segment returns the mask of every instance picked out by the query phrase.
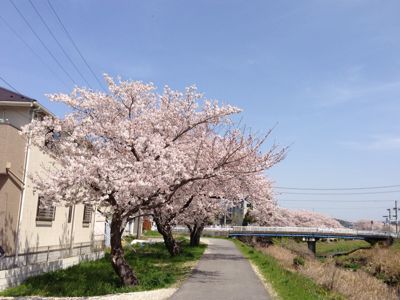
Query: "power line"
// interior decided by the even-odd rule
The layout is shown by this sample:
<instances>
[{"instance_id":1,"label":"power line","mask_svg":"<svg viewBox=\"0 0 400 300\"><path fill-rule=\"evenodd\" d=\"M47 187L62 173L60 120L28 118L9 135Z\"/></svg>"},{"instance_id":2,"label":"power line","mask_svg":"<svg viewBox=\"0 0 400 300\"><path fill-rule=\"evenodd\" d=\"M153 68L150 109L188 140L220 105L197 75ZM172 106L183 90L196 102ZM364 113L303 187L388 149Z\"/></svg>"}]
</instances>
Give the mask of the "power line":
<instances>
[{"instance_id":1,"label":"power line","mask_svg":"<svg viewBox=\"0 0 400 300\"><path fill-rule=\"evenodd\" d=\"M35 36L40 42L45 49L46 49L49 54L57 64L63 71L72 82L76 85L77 85L75 81L71 76L61 64L51 51L46 45L40 37L33 28L29 22L25 17L23 14L14 3L12 0L9 0L9 1L17 11L18 13Z\"/></svg>"},{"instance_id":2,"label":"power line","mask_svg":"<svg viewBox=\"0 0 400 300\"><path fill-rule=\"evenodd\" d=\"M64 25L61 19L54 8L49 0L47 0L48 4L56 17L62 28L65 33L79 55L91 73L96 80L100 87L105 91L106 91L103 85L92 69L74 41L72 37Z\"/></svg>"},{"instance_id":3,"label":"power line","mask_svg":"<svg viewBox=\"0 0 400 300\"><path fill-rule=\"evenodd\" d=\"M304 210L317 209L321 210L322 209L337 209L341 210L341 209L345 210L350 209L355 209L359 210L361 208L359 207L286 207L284 208L291 209ZM384 207L367 207L369 208L380 209L384 209Z\"/></svg>"},{"instance_id":4,"label":"power line","mask_svg":"<svg viewBox=\"0 0 400 300\"><path fill-rule=\"evenodd\" d=\"M7 86L13 90L18 93L20 93L16 88L7 81L1 76L0 75L0 80L4 82Z\"/></svg>"},{"instance_id":5,"label":"power line","mask_svg":"<svg viewBox=\"0 0 400 300\"><path fill-rule=\"evenodd\" d=\"M67 87L67 85L58 75L43 59L25 40L5 19L0 14L0 18L3 22L14 35L31 51L39 60L55 77L66 87Z\"/></svg>"},{"instance_id":6,"label":"power line","mask_svg":"<svg viewBox=\"0 0 400 300\"><path fill-rule=\"evenodd\" d=\"M400 193L400 190L393 190L391 191L381 191L363 192L358 192L340 193L320 193L294 192L279 192L279 194L284 194L303 195L356 195L365 194L363 195L373 194L377 194L396 193Z\"/></svg>"},{"instance_id":7,"label":"power line","mask_svg":"<svg viewBox=\"0 0 400 300\"><path fill-rule=\"evenodd\" d=\"M284 199L280 199L282 200L277 200L279 203L279 201L286 202L325 202L335 202L346 203L350 203L361 202L359 203L366 202L393 202L393 200L354 200L314 200L316 199L309 200L311 199L305 200L300 200Z\"/></svg>"},{"instance_id":8,"label":"power line","mask_svg":"<svg viewBox=\"0 0 400 300\"><path fill-rule=\"evenodd\" d=\"M385 186L379 186L363 187L359 187L339 188L311 188L291 187L283 187L279 186L275 187L276 189L293 190L304 190L323 191L327 191L346 190L359 190L378 189L384 189L389 188L400 187L400 185L389 185Z\"/></svg>"},{"instance_id":9,"label":"power line","mask_svg":"<svg viewBox=\"0 0 400 300\"><path fill-rule=\"evenodd\" d=\"M29 0L30 3L36 13L39 17L42 23L43 23L50 34L60 48L64 54L65 56L77 72L84 81L90 88L90 85L84 76L80 71L76 65L68 54L65 50L64 48L58 40L51 29L38 10L31 0Z\"/></svg>"}]
</instances>

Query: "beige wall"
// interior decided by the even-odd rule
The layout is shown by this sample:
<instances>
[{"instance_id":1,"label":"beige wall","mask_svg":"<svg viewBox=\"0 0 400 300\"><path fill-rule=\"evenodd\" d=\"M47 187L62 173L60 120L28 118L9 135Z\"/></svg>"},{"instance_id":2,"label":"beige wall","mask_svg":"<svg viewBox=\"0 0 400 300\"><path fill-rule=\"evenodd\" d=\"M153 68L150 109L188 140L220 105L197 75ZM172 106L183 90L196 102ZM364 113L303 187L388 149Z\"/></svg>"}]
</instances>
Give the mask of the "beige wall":
<instances>
[{"instance_id":1,"label":"beige wall","mask_svg":"<svg viewBox=\"0 0 400 300\"><path fill-rule=\"evenodd\" d=\"M44 247L69 247L70 244L89 243L94 239L95 213L92 214L92 220L88 227L83 225L83 205L76 205L73 222L68 223L68 207L57 207L54 222L37 222L36 217L38 201L38 194L33 192L33 184L31 179L37 172L42 173L42 165L48 165L52 162L49 157L39 151L37 147L30 146L28 157L26 182L21 213L21 221L18 228L18 220L21 198L21 192L18 188L18 180L12 179L12 175L8 174L5 167L7 162L11 162L11 170L23 181L23 176L26 146L24 138L18 134L18 130L10 124L20 127L30 122L30 107L0 107L0 119L5 118L9 124L4 123L0 123L0 245L4 245L9 255L14 249L16 232L18 229L18 252L22 253ZM97 240L104 238L99 234ZM73 235L70 234L73 227Z\"/></svg>"},{"instance_id":2,"label":"beige wall","mask_svg":"<svg viewBox=\"0 0 400 300\"><path fill-rule=\"evenodd\" d=\"M11 170L16 177L22 179L24 170L24 159L26 147L26 142L24 137L19 134L20 131L14 127L8 124L0 124L0 174L6 174L6 166L7 162L11 164Z\"/></svg>"},{"instance_id":3,"label":"beige wall","mask_svg":"<svg viewBox=\"0 0 400 300\"><path fill-rule=\"evenodd\" d=\"M26 144L25 139L19 134L19 130L8 124L0 124L0 244L6 252L7 255L13 253L15 248L15 239L17 227L19 207L23 185L22 183L23 179ZM7 171L6 165L11 166Z\"/></svg>"},{"instance_id":4,"label":"beige wall","mask_svg":"<svg viewBox=\"0 0 400 300\"><path fill-rule=\"evenodd\" d=\"M19 251L20 253L25 251L49 246L56 247L69 247L72 237L72 243L74 244L91 242L94 238L95 213L93 213L91 222L88 227L83 225L83 215L84 207L82 204L76 205L73 211L73 217L70 224L68 221L68 213L69 209L66 207L56 207L55 221L49 222L37 222L36 217L38 201L38 194L34 193L32 180L31 177L38 173L43 175L42 165L49 165L51 162L51 158L40 152L37 147L31 147L29 155L28 168L28 174L22 214L22 221L20 225L20 239ZM73 235L70 234L73 227Z\"/></svg>"},{"instance_id":5,"label":"beige wall","mask_svg":"<svg viewBox=\"0 0 400 300\"><path fill-rule=\"evenodd\" d=\"M31 107L27 106L22 107L8 106L0 106L0 119L2 122L11 124L19 129L23 126L29 123L30 123L31 119ZM29 105L31 104L26 104Z\"/></svg>"},{"instance_id":6,"label":"beige wall","mask_svg":"<svg viewBox=\"0 0 400 300\"><path fill-rule=\"evenodd\" d=\"M19 206L20 202L21 188L19 184L9 178L5 175L0 175L0 245L5 251L7 256L14 253L15 245L15 240L17 225Z\"/></svg>"}]
</instances>

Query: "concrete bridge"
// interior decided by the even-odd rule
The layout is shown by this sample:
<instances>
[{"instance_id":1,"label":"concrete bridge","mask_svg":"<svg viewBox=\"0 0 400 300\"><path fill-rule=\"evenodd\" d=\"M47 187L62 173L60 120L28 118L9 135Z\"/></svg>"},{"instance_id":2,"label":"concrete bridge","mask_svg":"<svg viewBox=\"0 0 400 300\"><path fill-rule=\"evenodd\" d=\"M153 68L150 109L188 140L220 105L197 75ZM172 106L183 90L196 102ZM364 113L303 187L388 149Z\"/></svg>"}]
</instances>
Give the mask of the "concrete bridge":
<instances>
[{"instance_id":1,"label":"concrete bridge","mask_svg":"<svg viewBox=\"0 0 400 300\"><path fill-rule=\"evenodd\" d=\"M231 237L250 236L263 237L283 237L302 238L308 243L308 247L315 255L316 251L316 242L320 239L329 239L334 238L339 239L360 240L364 240L372 244L381 241L387 241L391 243L393 239L398 237L395 233L368 231L364 231L340 228L324 228L302 227L272 227L250 226L234 226L228 230L228 236Z\"/></svg>"},{"instance_id":2,"label":"concrete bridge","mask_svg":"<svg viewBox=\"0 0 400 300\"><path fill-rule=\"evenodd\" d=\"M203 235L235 237L245 236L252 237L280 237L301 238L306 241L310 250L315 254L316 252L316 242L321 239L337 239L360 240L364 240L372 244L383 241L385 242L392 243L394 238L400 238L398 234L387 232L369 231L365 231L342 228L328 228L306 227L273 227L251 226L233 226L231 227L206 227L203 232ZM187 233L188 231L186 227L178 226L174 228L174 232L181 233Z\"/></svg>"}]
</instances>

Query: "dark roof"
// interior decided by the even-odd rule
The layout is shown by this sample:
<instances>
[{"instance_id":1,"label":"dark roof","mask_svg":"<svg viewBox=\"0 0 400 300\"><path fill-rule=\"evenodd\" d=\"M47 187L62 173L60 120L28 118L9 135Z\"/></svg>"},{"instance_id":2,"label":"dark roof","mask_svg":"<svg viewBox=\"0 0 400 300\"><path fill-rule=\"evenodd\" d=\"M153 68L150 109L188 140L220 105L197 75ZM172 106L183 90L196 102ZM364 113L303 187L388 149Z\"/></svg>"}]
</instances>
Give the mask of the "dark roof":
<instances>
[{"instance_id":1,"label":"dark roof","mask_svg":"<svg viewBox=\"0 0 400 300\"><path fill-rule=\"evenodd\" d=\"M25 102L33 102L37 100L35 100L23 95L4 88L2 87L0 87L0 101L6 101Z\"/></svg>"}]
</instances>

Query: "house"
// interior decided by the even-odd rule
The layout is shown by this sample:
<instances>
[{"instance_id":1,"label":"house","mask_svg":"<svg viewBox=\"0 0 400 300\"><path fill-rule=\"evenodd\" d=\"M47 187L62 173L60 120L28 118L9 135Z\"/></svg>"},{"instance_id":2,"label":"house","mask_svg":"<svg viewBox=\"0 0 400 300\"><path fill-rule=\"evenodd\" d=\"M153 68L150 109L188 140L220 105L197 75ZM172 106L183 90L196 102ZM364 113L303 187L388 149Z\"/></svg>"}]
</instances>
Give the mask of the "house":
<instances>
[{"instance_id":1,"label":"house","mask_svg":"<svg viewBox=\"0 0 400 300\"><path fill-rule=\"evenodd\" d=\"M68 207L44 207L39 205L40 197L39 193L34 193L30 176L40 171L42 165L50 162L51 158L43 154L37 147L29 146L26 138L20 134L21 127L35 119L52 114L36 100L0 87L0 249L0 290L6 287L20 282L27 277L43 272L73 265L84 259L94 259L101 256L104 245L104 217L96 213L92 206L82 205L76 205Z\"/></svg>"}]
</instances>

